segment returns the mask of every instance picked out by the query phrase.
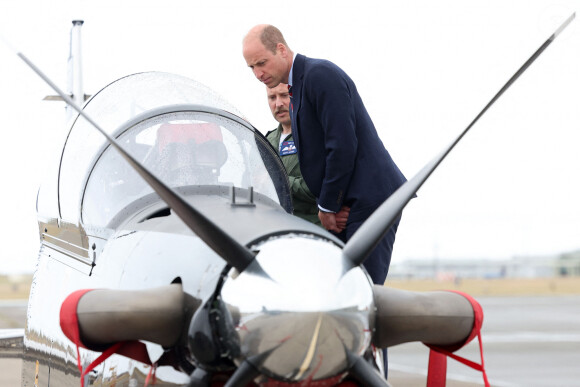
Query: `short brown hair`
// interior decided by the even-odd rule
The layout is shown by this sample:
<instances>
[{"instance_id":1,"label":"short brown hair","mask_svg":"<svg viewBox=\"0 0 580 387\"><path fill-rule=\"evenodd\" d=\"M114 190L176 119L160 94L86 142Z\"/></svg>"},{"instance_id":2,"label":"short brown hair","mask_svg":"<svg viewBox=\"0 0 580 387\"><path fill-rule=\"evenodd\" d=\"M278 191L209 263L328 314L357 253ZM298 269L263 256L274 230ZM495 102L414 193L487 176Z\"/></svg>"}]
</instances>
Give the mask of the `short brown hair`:
<instances>
[{"instance_id":1,"label":"short brown hair","mask_svg":"<svg viewBox=\"0 0 580 387\"><path fill-rule=\"evenodd\" d=\"M269 50L275 54L277 49L277 44L282 42L288 49L288 46L282 34L279 29L271 25L266 25L260 35L260 39L265 48Z\"/></svg>"}]
</instances>

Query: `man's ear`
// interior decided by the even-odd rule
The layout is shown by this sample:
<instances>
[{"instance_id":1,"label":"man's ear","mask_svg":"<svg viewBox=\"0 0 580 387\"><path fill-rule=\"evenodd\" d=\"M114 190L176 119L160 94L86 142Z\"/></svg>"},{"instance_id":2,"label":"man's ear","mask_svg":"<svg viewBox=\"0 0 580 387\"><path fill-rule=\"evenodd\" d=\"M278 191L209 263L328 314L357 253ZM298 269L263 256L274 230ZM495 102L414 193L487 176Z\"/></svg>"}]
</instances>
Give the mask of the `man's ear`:
<instances>
[{"instance_id":1,"label":"man's ear","mask_svg":"<svg viewBox=\"0 0 580 387\"><path fill-rule=\"evenodd\" d=\"M287 56L287 51L288 53L286 46L282 43L278 43L277 45L277 49L280 53L283 58L286 58Z\"/></svg>"}]
</instances>

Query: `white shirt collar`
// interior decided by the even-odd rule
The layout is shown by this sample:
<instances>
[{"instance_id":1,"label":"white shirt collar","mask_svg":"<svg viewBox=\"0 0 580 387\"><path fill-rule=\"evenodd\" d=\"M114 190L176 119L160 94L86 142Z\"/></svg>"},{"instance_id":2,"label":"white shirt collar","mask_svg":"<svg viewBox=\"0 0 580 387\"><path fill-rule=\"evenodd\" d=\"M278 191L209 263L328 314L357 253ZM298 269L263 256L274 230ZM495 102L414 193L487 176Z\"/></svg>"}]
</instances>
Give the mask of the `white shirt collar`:
<instances>
[{"instance_id":1,"label":"white shirt collar","mask_svg":"<svg viewBox=\"0 0 580 387\"><path fill-rule=\"evenodd\" d=\"M293 66L297 53L294 53L293 58L292 65L289 74L288 81L288 85L292 86L293 80L292 82L293 72Z\"/></svg>"}]
</instances>

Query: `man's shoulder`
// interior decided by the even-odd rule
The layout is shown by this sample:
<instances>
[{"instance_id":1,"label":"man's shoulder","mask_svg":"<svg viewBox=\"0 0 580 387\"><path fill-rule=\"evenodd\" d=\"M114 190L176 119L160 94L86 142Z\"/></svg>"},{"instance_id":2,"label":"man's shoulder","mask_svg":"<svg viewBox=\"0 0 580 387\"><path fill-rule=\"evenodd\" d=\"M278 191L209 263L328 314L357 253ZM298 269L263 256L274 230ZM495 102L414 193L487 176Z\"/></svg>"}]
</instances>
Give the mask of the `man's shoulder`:
<instances>
[{"instance_id":1,"label":"man's shoulder","mask_svg":"<svg viewBox=\"0 0 580 387\"><path fill-rule=\"evenodd\" d=\"M280 138L280 133L282 132L282 128L279 126L275 129L273 129L268 132L267 132L265 136L269 143L276 149L278 148L278 142Z\"/></svg>"},{"instance_id":2,"label":"man's shoulder","mask_svg":"<svg viewBox=\"0 0 580 387\"><path fill-rule=\"evenodd\" d=\"M329 60L323 59L304 57L304 77L306 80L315 81L320 80L329 81L333 79L344 78L349 79L348 75L337 65Z\"/></svg>"},{"instance_id":3,"label":"man's shoulder","mask_svg":"<svg viewBox=\"0 0 580 387\"><path fill-rule=\"evenodd\" d=\"M281 130L281 128L279 125L278 127L270 131L268 131L265 135L266 138L271 141L276 139L277 135L278 137L278 132L282 131Z\"/></svg>"},{"instance_id":4,"label":"man's shoulder","mask_svg":"<svg viewBox=\"0 0 580 387\"><path fill-rule=\"evenodd\" d=\"M322 71L327 70L335 70L342 71L338 65L331 61L326 59L314 58L302 56L306 67L310 70L318 70Z\"/></svg>"}]
</instances>

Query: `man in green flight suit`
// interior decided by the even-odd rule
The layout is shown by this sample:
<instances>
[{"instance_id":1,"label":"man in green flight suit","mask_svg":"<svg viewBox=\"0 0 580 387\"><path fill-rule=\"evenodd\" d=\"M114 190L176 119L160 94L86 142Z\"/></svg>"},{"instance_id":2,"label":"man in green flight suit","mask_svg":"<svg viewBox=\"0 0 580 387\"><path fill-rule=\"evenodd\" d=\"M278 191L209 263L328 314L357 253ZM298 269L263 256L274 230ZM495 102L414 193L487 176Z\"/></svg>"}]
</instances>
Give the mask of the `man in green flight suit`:
<instances>
[{"instance_id":1,"label":"man in green flight suit","mask_svg":"<svg viewBox=\"0 0 580 387\"><path fill-rule=\"evenodd\" d=\"M269 106L274 118L279 124L277 128L267 133L266 137L273 147L278 150L281 159L288 174L294 210L294 215L298 216L317 225L321 225L318 215L318 210L316 198L310 191L302 177L299 165L297 150L295 146L291 131L291 117L289 111L290 98L287 84L280 84L276 87L272 88L266 88ZM337 214L337 226L343 230L346 225L349 209L345 207Z\"/></svg>"}]
</instances>

